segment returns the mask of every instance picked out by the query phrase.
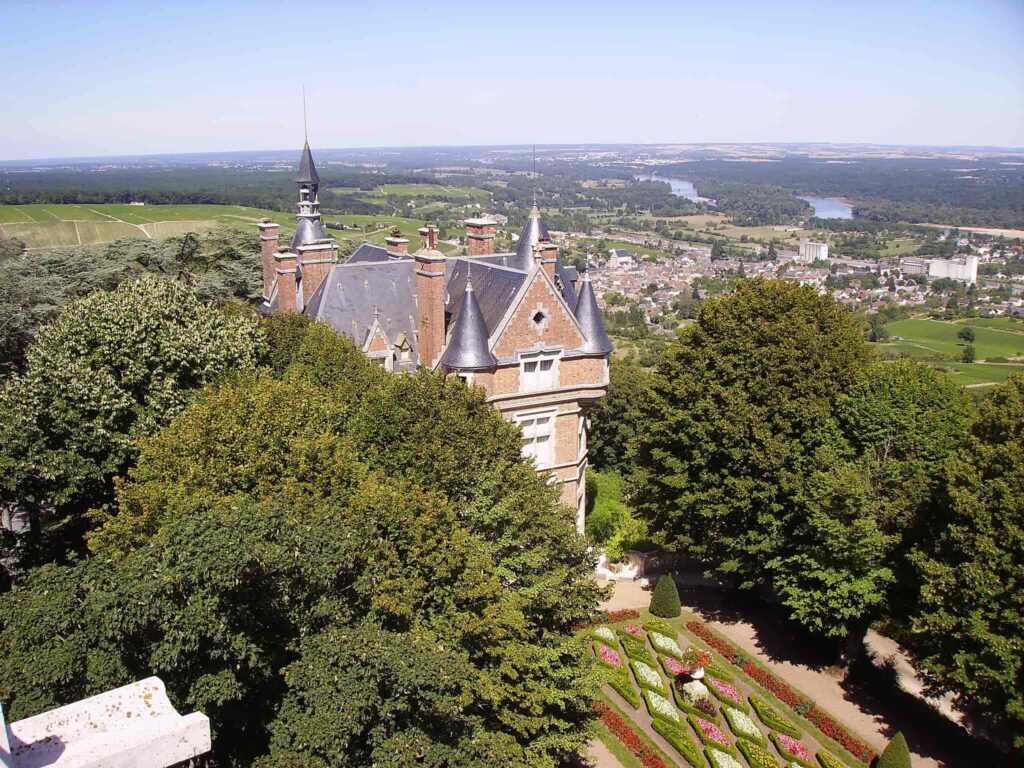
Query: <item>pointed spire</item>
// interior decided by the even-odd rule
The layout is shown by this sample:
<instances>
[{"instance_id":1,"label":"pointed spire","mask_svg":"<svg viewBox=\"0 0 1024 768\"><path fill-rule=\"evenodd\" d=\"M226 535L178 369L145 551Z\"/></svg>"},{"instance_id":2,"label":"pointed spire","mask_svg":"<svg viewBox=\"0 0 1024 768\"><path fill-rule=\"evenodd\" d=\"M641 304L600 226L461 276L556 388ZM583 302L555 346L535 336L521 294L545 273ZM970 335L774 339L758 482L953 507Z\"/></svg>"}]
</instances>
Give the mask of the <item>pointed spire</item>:
<instances>
[{"instance_id":1,"label":"pointed spire","mask_svg":"<svg viewBox=\"0 0 1024 768\"><path fill-rule=\"evenodd\" d=\"M550 241L550 237L535 202L517 242L516 254L508 259L508 266L527 272L533 268L533 249L540 241Z\"/></svg>"},{"instance_id":2,"label":"pointed spire","mask_svg":"<svg viewBox=\"0 0 1024 768\"><path fill-rule=\"evenodd\" d=\"M299 184L308 184L319 185L320 181L311 153L308 141L305 141L298 171L293 181Z\"/></svg>"},{"instance_id":3,"label":"pointed spire","mask_svg":"<svg viewBox=\"0 0 1024 768\"><path fill-rule=\"evenodd\" d=\"M472 286L467 274L466 287L460 305L459 313L452 331L451 338L440 360L440 365L447 370L478 370L493 367L497 362L488 345L489 334Z\"/></svg>"},{"instance_id":4,"label":"pointed spire","mask_svg":"<svg viewBox=\"0 0 1024 768\"><path fill-rule=\"evenodd\" d=\"M585 272L582 277L582 284L575 310L575 316L587 338L582 348L585 352L597 354L609 354L614 347L605 330L601 318L600 311L590 279L589 273Z\"/></svg>"}]
</instances>

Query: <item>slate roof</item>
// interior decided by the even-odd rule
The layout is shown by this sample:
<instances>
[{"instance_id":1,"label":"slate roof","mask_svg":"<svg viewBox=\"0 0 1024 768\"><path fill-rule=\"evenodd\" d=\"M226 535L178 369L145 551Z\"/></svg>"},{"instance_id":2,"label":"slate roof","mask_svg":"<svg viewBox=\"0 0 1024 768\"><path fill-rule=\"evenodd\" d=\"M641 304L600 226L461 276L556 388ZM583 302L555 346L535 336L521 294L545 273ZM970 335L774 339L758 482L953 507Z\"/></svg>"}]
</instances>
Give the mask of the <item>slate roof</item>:
<instances>
[{"instance_id":1,"label":"slate roof","mask_svg":"<svg viewBox=\"0 0 1024 768\"><path fill-rule=\"evenodd\" d=\"M472 281L474 294L489 333L493 332L504 316L509 306L528 277L526 273L503 266L484 263L479 263L477 259L448 259L454 264L446 285L446 311L453 323L457 321L461 311L462 299L466 288L467 278Z\"/></svg>"},{"instance_id":2,"label":"slate roof","mask_svg":"<svg viewBox=\"0 0 1024 768\"><path fill-rule=\"evenodd\" d=\"M349 264L364 262L387 262L390 258L386 248L368 243L362 243L348 258L344 263Z\"/></svg>"},{"instance_id":3,"label":"slate roof","mask_svg":"<svg viewBox=\"0 0 1024 768\"><path fill-rule=\"evenodd\" d=\"M337 331L349 335L360 347L366 342L366 335L373 323L376 311L378 322L392 345L400 334L404 332L412 347L414 359L418 359L416 289L414 262L410 260L389 260L385 262L361 262L335 265L324 279L318 290L306 305L305 314L315 321L325 322Z\"/></svg>"},{"instance_id":4,"label":"slate roof","mask_svg":"<svg viewBox=\"0 0 1024 768\"><path fill-rule=\"evenodd\" d=\"M608 354L613 350L613 345L604 328L595 294L588 274L584 273L580 292L574 314L586 337L586 341L582 349L587 353Z\"/></svg>"},{"instance_id":5,"label":"slate roof","mask_svg":"<svg viewBox=\"0 0 1024 768\"><path fill-rule=\"evenodd\" d=\"M300 245L313 243L319 240L328 238L319 219L314 219L299 217L297 224L296 229L290 244L290 249L294 252Z\"/></svg>"},{"instance_id":6,"label":"slate roof","mask_svg":"<svg viewBox=\"0 0 1024 768\"><path fill-rule=\"evenodd\" d=\"M508 266L527 272L532 268L533 256L533 247L543 240L551 240L547 229L540 216L538 207L534 205L531 210L518 241L515 255L508 259Z\"/></svg>"},{"instance_id":7,"label":"slate roof","mask_svg":"<svg viewBox=\"0 0 1024 768\"><path fill-rule=\"evenodd\" d=\"M311 153L308 140L305 143L297 173L294 179L295 182L301 184L306 183L319 185L320 181Z\"/></svg>"},{"instance_id":8,"label":"slate roof","mask_svg":"<svg viewBox=\"0 0 1024 768\"><path fill-rule=\"evenodd\" d=\"M453 325L450 339L439 363L448 370L478 370L493 367L497 362L489 347L489 332L479 305L476 299L471 277L466 283L459 309L458 316Z\"/></svg>"}]
</instances>

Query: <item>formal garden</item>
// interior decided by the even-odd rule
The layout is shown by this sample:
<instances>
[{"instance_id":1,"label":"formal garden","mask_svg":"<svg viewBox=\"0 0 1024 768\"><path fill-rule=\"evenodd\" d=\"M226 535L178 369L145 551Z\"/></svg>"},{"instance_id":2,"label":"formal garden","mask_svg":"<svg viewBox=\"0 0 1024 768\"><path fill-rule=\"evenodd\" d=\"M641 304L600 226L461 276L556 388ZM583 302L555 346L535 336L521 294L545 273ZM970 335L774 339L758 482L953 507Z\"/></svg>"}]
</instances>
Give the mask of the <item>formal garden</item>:
<instances>
[{"instance_id":1,"label":"formal garden","mask_svg":"<svg viewBox=\"0 0 1024 768\"><path fill-rule=\"evenodd\" d=\"M830 715L825 707L802 694L691 614L679 610L676 596L674 610L659 611L657 589L651 608L672 618L657 617L649 611L623 610L604 614L605 622L587 627L588 643L606 680L596 707L600 716L599 737L625 768L857 768L875 763L878 757L874 750ZM899 735L886 752L904 745Z\"/></svg>"}]
</instances>

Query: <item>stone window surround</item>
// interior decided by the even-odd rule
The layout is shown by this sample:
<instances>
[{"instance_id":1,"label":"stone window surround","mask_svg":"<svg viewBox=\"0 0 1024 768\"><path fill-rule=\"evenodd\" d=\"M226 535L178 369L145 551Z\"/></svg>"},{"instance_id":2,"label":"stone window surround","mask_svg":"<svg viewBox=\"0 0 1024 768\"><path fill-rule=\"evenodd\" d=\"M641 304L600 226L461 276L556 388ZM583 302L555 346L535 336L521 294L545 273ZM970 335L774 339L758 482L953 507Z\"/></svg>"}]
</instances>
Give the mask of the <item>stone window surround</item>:
<instances>
[{"instance_id":1,"label":"stone window surround","mask_svg":"<svg viewBox=\"0 0 1024 768\"><path fill-rule=\"evenodd\" d=\"M522 351L518 353L519 373L519 393L529 393L546 391L558 388L559 376L559 364L562 354L562 350L546 350L540 349L532 351ZM551 359L552 363L550 371L551 382L549 386L528 386L527 382L531 379L526 370L527 363L538 362L538 370L533 376L539 375L540 362Z\"/></svg>"},{"instance_id":2,"label":"stone window surround","mask_svg":"<svg viewBox=\"0 0 1024 768\"><path fill-rule=\"evenodd\" d=\"M516 424L524 431L523 446L526 447L527 441L546 434L549 454L549 461L543 464L537 463L535 467L539 470L544 469L551 469L556 466L555 457L556 423L559 413L557 408L546 407L539 409L533 409L529 411L515 414L514 419ZM523 424L527 422L531 422L543 418L548 418L546 433L526 435ZM535 457L535 454L528 454L524 451L524 456L530 455Z\"/></svg>"}]
</instances>

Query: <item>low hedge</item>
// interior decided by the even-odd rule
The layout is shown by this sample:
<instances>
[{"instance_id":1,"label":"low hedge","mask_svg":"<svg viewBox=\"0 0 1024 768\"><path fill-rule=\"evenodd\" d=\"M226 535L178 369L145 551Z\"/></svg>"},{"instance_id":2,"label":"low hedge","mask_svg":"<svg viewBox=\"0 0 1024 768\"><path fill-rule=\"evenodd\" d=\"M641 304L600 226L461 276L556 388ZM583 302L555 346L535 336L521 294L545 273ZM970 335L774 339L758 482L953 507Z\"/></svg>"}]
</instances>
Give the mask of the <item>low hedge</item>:
<instances>
[{"instance_id":1,"label":"low hedge","mask_svg":"<svg viewBox=\"0 0 1024 768\"><path fill-rule=\"evenodd\" d=\"M641 626L648 631L654 631L675 638L677 634L677 630L665 620L657 618L651 618Z\"/></svg>"},{"instance_id":2,"label":"low hedge","mask_svg":"<svg viewBox=\"0 0 1024 768\"><path fill-rule=\"evenodd\" d=\"M711 662L704 667L706 674L717 679L723 680L727 682L734 683L736 678L720 665Z\"/></svg>"},{"instance_id":3,"label":"low hedge","mask_svg":"<svg viewBox=\"0 0 1024 768\"><path fill-rule=\"evenodd\" d=\"M738 738L759 743L766 744L767 740L754 721L745 713L731 706L723 706L722 712L732 731Z\"/></svg>"},{"instance_id":4,"label":"low hedge","mask_svg":"<svg viewBox=\"0 0 1024 768\"><path fill-rule=\"evenodd\" d=\"M699 716L688 714L687 719L698 738L705 746L710 747L716 750L722 750L731 754L735 754L735 748L724 731L714 723L708 722L718 730L725 739L725 743L722 743L710 736L705 734L698 723ZM699 718L706 720L708 718Z\"/></svg>"},{"instance_id":5,"label":"low hedge","mask_svg":"<svg viewBox=\"0 0 1024 768\"><path fill-rule=\"evenodd\" d=\"M703 768L703 762L700 749L681 727L662 719L653 719L652 728L670 743L689 764L695 768Z\"/></svg>"},{"instance_id":6,"label":"low hedge","mask_svg":"<svg viewBox=\"0 0 1024 768\"><path fill-rule=\"evenodd\" d=\"M645 738L638 734L621 715L603 702L598 701L594 704L601 722L618 741L631 753L637 757L645 768L670 768Z\"/></svg>"},{"instance_id":7,"label":"low hedge","mask_svg":"<svg viewBox=\"0 0 1024 768\"><path fill-rule=\"evenodd\" d=\"M712 768L744 768L739 761L733 754L711 747L705 748L705 753Z\"/></svg>"},{"instance_id":8,"label":"low hedge","mask_svg":"<svg viewBox=\"0 0 1024 768\"><path fill-rule=\"evenodd\" d=\"M785 733L794 738L800 738L803 734L794 724L766 702L752 695L747 698L751 705L761 720L769 729Z\"/></svg>"},{"instance_id":9,"label":"low hedge","mask_svg":"<svg viewBox=\"0 0 1024 768\"><path fill-rule=\"evenodd\" d=\"M819 763L821 764L822 768L849 768L832 754L824 751L819 751L816 756Z\"/></svg>"},{"instance_id":10,"label":"low hedge","mask_svg":"<svg viewBox=\"0 0 1024 768\"><path fill-rule=\"evenodd\" d=\"M620 673L611 670L606 679L611 688L617 692L633 709L639 709L640 705L640 697L630 679L628 673L624 671Z\"/></svg>"},{"instance_id":11,"label":"low hedge","mask_svg":"<svg viewBox=\"0 0 1024 768\"><path fill-rule=\"evenodd\" d=\"M711 694L724 704L734 707L744 712L749 712L749 706L743 698L738 689L731 683L707 676L704 681ZM714 684L714 682L732 687L735 691L737 695L735 699L718 690Z\"/></svg>"},{"instance_id":12,"label":"low hedge","mask_svg":"<svg viewBox=\"0 0 1024 768\"><path fill-rule=\"evenodd\" d=\"M657 663L652 654L647 648L645 641L636 638L629 634L620 631L619 636L620 642L626 654L630 659L643 661L653 665Z\"/></svg>"},{"instance_id":13,"label":"low hedge","mask_svg":"<svg viewBox=\"0 0 1024 768\"><path fill-rule=\"evenodd\" d=\"M654 720L661 719L678 725L680 722L680 716L673 706L671 700L656 692L644 688L641 692L649 713ZM658 707L659 699L665 703L663 707Z\"/></svg>"},{"instance_id":14,"label":"low hedge","mask_svg":"<svg viewBox=\"0 0 1024 768\"><path fill-rule=\"evenodd\" d=\"M764 745L744 739L740 739L737 743L737 747L744 757L751 768L779 768L779 762L769 751Z\"/></svg>"}]
</instances>

